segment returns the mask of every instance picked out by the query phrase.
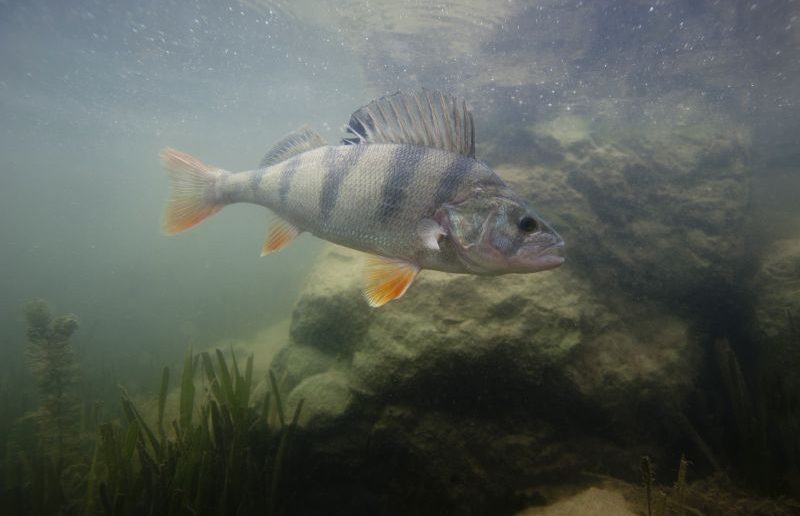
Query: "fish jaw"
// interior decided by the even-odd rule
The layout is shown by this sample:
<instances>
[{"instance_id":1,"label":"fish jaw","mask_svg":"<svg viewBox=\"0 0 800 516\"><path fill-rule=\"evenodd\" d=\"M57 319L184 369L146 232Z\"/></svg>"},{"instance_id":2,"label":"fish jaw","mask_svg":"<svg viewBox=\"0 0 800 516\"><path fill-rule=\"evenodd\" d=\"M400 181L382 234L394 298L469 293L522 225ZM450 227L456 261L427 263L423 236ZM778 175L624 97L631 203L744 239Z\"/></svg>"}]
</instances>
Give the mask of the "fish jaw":
<instances>
[{"instance_id":1,"label":"fish jaw","mask_svg":"<svg viewBox=\"0 0 800 516\"><path fill-rule=\"evenodd\" d=\"M559 238L555 243L545 248L537 247L532 247L527 249L524 247L515 255L507 259L508 269L512 272L526 272L530 273L553 269L558 267L564 263L565 259L561 254L565 245L563 239Z\"/></svg>"}]
</instances>

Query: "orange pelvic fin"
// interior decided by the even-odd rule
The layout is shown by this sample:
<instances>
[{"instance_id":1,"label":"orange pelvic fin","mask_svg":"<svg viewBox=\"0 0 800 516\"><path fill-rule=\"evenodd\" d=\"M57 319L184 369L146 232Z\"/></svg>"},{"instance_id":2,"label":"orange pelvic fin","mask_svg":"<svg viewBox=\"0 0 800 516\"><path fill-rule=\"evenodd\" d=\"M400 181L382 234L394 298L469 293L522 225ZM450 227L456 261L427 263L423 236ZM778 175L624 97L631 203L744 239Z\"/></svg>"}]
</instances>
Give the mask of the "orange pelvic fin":
<instances>
[{"instance_id":1,"label":"orange pelvic fin","mask_svg":"<svg viewBox=\"0 0 800 516\"><path fill-rule=\"evenodd\" d=\"M171 194L166 207L162 224L163 231L169 235L174 235L193 227L220 210L224 204L216 201L214 185L225 172L207 165L190 155L170 148L161 151L160 156L164 167L169 175L171 186Z\"/></svg>"},{"instance_id":2,"label":"orange pelvic fin","mask_svg":"<svg viewBox=\"0 0 800 516\"><path fill-rule=\"evenodd\" d=\"M366 273L367 285L362 291L370 306L379 307L395 299L402 297L415 278L420 269L417 265L404 260L373 256L369 256Z\"/></svg>"},{"instance_id":3,"label":"orange pelvic fin","mask_svg":"<svg viewBox=\"0 0 800 516\"><path fill-rule=\"evenodd\" d=\"M282 249L289 245L302 231L292 224L276 216L270 226L267 239L261 251L261 257Z\"/></svg>"}]
</instances>

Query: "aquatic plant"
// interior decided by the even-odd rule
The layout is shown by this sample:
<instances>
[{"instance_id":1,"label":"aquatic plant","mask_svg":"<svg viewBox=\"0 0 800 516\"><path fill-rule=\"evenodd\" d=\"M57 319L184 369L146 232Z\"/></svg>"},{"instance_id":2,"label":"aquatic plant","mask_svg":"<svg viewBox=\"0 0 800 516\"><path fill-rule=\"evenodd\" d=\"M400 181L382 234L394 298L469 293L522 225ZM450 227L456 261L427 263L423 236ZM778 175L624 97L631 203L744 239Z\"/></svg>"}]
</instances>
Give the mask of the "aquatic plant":
<instances>
[{"instance_id":1,"label":"aquatic plant","mask_svg":"<svg viewBox=\"0 0 800 516\"><path fill-rule=\"evenodd\" d=\"M97 500L86 498L85 513L95 511L97 504L107 515L148 514L274 514L279 506L280 477L287 448L303 404L298 403L291 420L287 421L277 382L271 370L268 378L272 388L257 405L251 403L253 356L248 357L243 372L232 352L230 365L221 351L216 350L214 357L204 352L198 356L186 355L180 385L178 416L167 431L163 422L170 375L168 367L163 370L155 425L150 424L124 389L121 400L124 413L124 423L103 423L87 485L97 487ZM194 378L200 369L207 395L197 405ZM269 425L273 406L277 415L278 425Z\"/></svg>"},{"instance_id":2,"label":"aquatic plant","mask_svg":"<svg viewBox=\"0 0 800 516\"><path fill-rule=\"evenodd\" d=\"M81 420L81 407L75 391L77 369L70 339L78 328L77 316L67 315L53 318L46 301L36 300L26 304L23 309L27 325L27 339L26 352L31 375L35 383L38 402L36 408L15 421L4 441L6 450L3 459L3 482L0 498L3 507L21 514L47 515L68 512L77 493L82 491L85 463L82 457Z\"/></svg>"},{"instance_id":3,"label":"aquatic plant","mask_svg":"<svg viewBox=\"0 0 800 516\"><path fill-rule=\"evenodd\" d=\"M73 390L77 375L76 365L70 339L78 328L78 318L72 314L52 318L47 302L40 299L28 303L24 307L24 312L27 323L28 354L31 371L36 382L39 396L39 408L29 416L35 421L43 452L51 457L59 465L68 454L75 453L77 428L79 422L80 406Z\"/></svg>"},{"instance_id":4,"label":"aquatic plant","mask_svg":"<svg viewBox=\"0 0 800 516\"><path fill-rule=\"evenodd\" d=\"M647 516L664 516L666 513L668 498L667 494L662 490L656 490L655 479L655 471L652 459L648 456L642 456L640 463L640 473L645 492L645 496L646 512Z\"/></svg>"},{"instance_id":5,"label":"aquatic plant","mask_svg":"<svg viewBox=\"0 0 800 516\"><path fill-rule=\"evenodd\" d=\"M691 483L687 479L688 470L691 463L682 455L680 459L675 482L671 486L659 485L655 483L655 467L651 459L646 456L641 458L640 471L643 489L644 513L648 516L683 516L687 515L728 516L786 516L797 514L800 509L800 503L787 498L763 498L752 493L735 489L725 475L717 474L705 479Z\"/></svg>"},{"instance_id":6,"label":"aquatic plant","mask_svg":"<svg viewBox=\"0 0 800 516\"><path fill-rule=\"evenodd\" d=\"M757 369L755 380L749 384L743 373L736 354L726 338L715 341L715 356L723 386L732 415L733 433L731 460L737 468L737 474L759 491L771 495L796 491L800 482L800 404L796 393L787 388L785 380L768 368Z\"/></svg>"},{"instance_id":7,"label":"aquatic plant","mask_svg":"<svg viewBox=\"0 0 800 516\"><path fill-rule=\"evenodd\" d=\"M150 514L183 515L276 514L281 506L281 471L302 406L300 401L288 420L277 380L270 370L267 381L271 387L257 403L251 398L254 390L252 354L241 368L233 352L228 359L220 350L186 355L181 373L175 418L167 421L167 401L170 390L170 368L163 367L155 414L142 410L125 388L121 387L121 418L98 424L98 406L86 403L83 411L66 396L68 371L74 370L72 361L50 357L48 363L63 365L60 376L44 370L44 348L58 350L62 357L68 356L63 343L75 331L74 317L51 320L44 304L37 302L26 309L30 322L29 335L42 376L41 387L47 394L47 417L58 425L46 446L38 447L21 440L8 443L8 455L15 458L3 462L4 484L0 490L0 506L14 514L62 515L129 515ZM77 446L68 454L63 452L68 442L93 442L93 447ZM70 413L72 419L57 420L52 414Z\"/></svg>"}]
</instances>

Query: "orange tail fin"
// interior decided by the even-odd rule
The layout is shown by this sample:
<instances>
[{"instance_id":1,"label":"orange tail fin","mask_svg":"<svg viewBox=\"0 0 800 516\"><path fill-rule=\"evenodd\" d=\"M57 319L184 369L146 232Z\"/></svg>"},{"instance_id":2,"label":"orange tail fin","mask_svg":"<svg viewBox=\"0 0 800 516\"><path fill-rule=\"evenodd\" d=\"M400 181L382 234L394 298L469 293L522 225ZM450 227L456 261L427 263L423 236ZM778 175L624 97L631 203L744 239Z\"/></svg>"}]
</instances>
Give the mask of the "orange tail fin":
<instances>
[{"instance_id":1,"label":"orange tail fin","mask_svg":"<svg viewBox=\"0 0 800 516\"><path fill-rule=\"evenodd\" d=\"M167 204L162 223L162 230L169 235L174 235L193 227L220 210L225 204L216 200L215 184L225 172L207 165L190 155L171 148L165 148L160 154L163 165L169 175L171 186L171 194Z\"/></svg>"}]
</instances>

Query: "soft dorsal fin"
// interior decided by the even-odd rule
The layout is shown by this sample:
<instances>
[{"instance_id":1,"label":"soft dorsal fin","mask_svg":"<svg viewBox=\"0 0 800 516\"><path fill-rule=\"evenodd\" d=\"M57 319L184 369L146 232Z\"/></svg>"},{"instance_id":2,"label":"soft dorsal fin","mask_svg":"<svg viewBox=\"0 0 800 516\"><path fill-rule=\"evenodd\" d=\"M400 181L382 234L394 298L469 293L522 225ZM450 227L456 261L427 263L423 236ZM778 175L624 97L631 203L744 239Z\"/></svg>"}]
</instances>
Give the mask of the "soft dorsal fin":
<instances>
[{"instance_id":1,"label":"soft dorsal fin","mask_svg":"<svg viewBox=\"0 0 800 516\"><path fill-rule=\"evenodd\" d=\"M307 126L304 126L286 135L273 145L263 158L259 164L259 168L263 168L271 166L286 160L291 157L313 149L327 145L327 142L315 131Z\"/></svg>"},{"instance_id":2,"label":"soft dorsal fin","mask_svg":"<svg viewBox=\"0 0 800 516\"><path fill-rule=\"evenodd\" d=\"M379 143L414 144L455 152L470 157L475 157L473 118L464 101L453 96L436 91L424 90L416 93L406 93L400 92L375 100L353 113L346 129L353 137L343 139L344 144Z\"/></svg>"}]
</instances>

